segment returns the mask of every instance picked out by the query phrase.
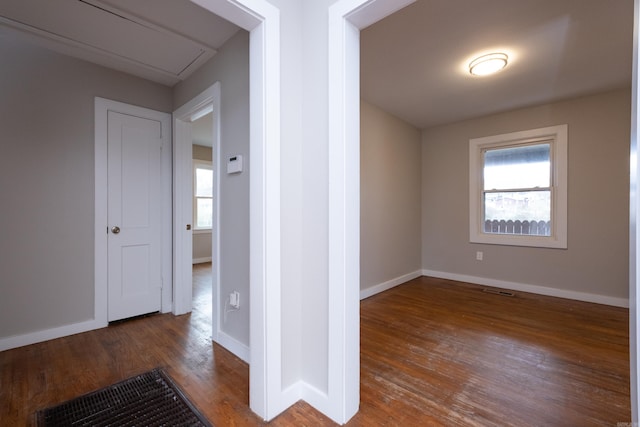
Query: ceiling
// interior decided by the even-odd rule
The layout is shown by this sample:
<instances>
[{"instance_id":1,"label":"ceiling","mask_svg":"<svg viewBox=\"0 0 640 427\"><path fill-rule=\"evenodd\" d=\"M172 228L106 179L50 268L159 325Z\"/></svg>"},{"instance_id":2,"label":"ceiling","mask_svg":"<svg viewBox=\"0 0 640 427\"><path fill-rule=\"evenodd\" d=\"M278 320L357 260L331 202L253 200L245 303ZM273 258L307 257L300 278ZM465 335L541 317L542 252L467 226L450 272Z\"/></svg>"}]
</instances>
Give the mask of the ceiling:
<instances>
[{"instance_id":1,"label":"ceiling","mask_svg":"<svg viewBox=\"0 0 640 427\"><path fill-rule=\"evenodd\" d=\"M598 92L631 86L633 25L633 0L420 0L361 31L361 91L363 99L401 118L420 129L509 110ZM511 57L508 67L493 76L475 77L470 75L467 65L477 55L503 50Z\"/></svg>"},{"instance_id":2,"label":"ceiling","mask_svg":"<svg viewBox=\"0 0 640 427\"><path fill-rule=\"evenodd\" d=\"M213 113L209 113L205 115L192 122L193 123L192 130L192 136L193 144L203 146L212 147L213 139Z\"/></svg>"},{"instance_id":3,"label":"ceiling","mask_svg":"<svg viewBox=\"0 0 640 427\"><path fill-rule=\"evenodd\" d=\"M630 86L632 56L633 0L419 0L413 4L363 30L361 34L361 92L364 99L420 128L424 128L527 106ZM211 57L240 28L187 0L0 0L0 33L17 35L58 51L170 86L186 78ZM470 76L466 65L474 56L503 49L510 56L510 65L498 74L483 78Z\"/></svg>"},{"instance_id":4,"label":"ceiling","mask_svg":"<svg viewBox=\"0 0 640 427\"><path fill-rule=\"evenodd\" d=\"M240 29L236 26L187 0L0 0L0 33L17 34L54 50L170 86L186 78L215 54L222 45Z\"/></svg>"}]
</instances>

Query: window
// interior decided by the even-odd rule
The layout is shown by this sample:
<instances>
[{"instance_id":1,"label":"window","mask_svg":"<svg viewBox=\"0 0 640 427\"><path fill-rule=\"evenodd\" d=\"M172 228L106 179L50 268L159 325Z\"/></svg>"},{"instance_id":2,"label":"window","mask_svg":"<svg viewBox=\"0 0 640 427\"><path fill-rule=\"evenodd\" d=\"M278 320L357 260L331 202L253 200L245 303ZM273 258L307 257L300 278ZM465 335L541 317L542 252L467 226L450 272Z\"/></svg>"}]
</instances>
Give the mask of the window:
<instances>
[{"instance_id":1,"label":"window","mask_svg":"<svg viewBox=\"0 0 640 427\"><path fill-rule=\"evenodd\" d=\"M488 137L470 139L470 242L483 243L521 246L567 248L567 124Z\"/></svg>"},{"instance_id":2,"label":"window","mask_svg":"<svg viewBox=\"0 0 640 427\"><path fill-rule=\"evenodd\" d=\"M213 178L212 163L208 161L194 160L193 167L193 179L194 200L193 202L194 230L212 230L213 206Z\"/></svg>"}]
</instances>

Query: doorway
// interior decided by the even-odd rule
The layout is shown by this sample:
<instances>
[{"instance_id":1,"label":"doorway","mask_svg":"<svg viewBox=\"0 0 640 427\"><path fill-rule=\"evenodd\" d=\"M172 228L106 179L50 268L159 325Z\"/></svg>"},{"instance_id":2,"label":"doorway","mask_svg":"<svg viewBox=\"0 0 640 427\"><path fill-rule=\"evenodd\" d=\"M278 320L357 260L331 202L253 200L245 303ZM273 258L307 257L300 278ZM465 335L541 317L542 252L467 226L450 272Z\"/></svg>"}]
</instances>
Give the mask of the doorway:
<instances>
[{"instance_id":1,"label":"doorway","mask_svg":"<svg viewBox=\"0 0 640 427\"><path fill-rule=\"evenodd\" d=\"M207 304L201 298L208 298L208 289L199 287L208 275L203 271L198 272L198 290L194 295L194 260L210 262L211 269L210 292L210 308L208 313L211 317L212 339L217 342L218 334L218 315L214 312L218 307L219 296L220 258L219 219L220 206L219 197L220 145L219 141L220 117L220 83L216 83L174 112L174 189L175 193L174 206L174 314L178 315L193 311L194 297L198 298L199 309L205 309ZM211 176L210 188L203 188L199 198L194 197L194 164L201 166L203 176Z\"/></svg>"},{"instance_id":2,"label":"doorway","mask_svg":"<svg viewBox=\"0 0 640 427\"><path fill-rule=\"evenodd\" d=\"M358 31L386 15L373 11L369 14L364 13L365 8L357 9L367 1L344 1L333 4L330 16L330 21L343 31L335 31L330 35L329 58L331 71L335 70L335 78L329 78L332 83L330 102L330 131L334 129L336 137L330 139L330 144L338 152L345 145L354 151L357 141L357 130L349 127L358 122L356 105L359 101L356 91L349 88L359 87L359 80L355 74L358 70L357 55L346 55L358 51ZM634 189L638 183L638 178L635 172L637 140L636 132L637 126L637 30L634 39L634 51L633 97L632 104L634 108L632 122L632 167L631 266L630 301L631 307L631 331L630 335L632 358L632 367L631 371L633 419L637 420L637 409L640 405L637 392L638 387L637 338L636 326L640 324L635 308L637 300L636 253L637 248L636 233L637 209L633 206L637 201ZM389 1L369 2L366 9L373 9L373 5L380 6L388 5L399 8L410 1L388 0ZM334 173L344 175L346 169L352 169L356 166L353 155L344 168L341 162L333 169ZM345 218L354 207L338 203L335 209ZM331 199L341 203L343 190L336 188ZM636 31L638 27L638 4L636 0L635 21ZM349 235L350 246L355 246L357 236ZM337 242L341 230L337 229L335 234ZM348 105L343 112L339 108L344 105ZM342 270L338 259L335 265ZM341 155L340 160L344 160L346 156Z\"/></svg>"},{"instance_id":3,"label":"doorway","mask_svg":"<svg viewBox=\"0 0 640 427\"><path fill-rule=\"evenodd\" d=\"M211 326L215 308L212 304L212 280L213 229L214 217L213 210L214 204L213 193L214 183L213 152L213 112L209 112L204 115L192 121L192 156L193 160L192 181L193 200L192 205L193 212L192 233L192 313L201 319L202 323Z\"/></svg>"}]
</instances>

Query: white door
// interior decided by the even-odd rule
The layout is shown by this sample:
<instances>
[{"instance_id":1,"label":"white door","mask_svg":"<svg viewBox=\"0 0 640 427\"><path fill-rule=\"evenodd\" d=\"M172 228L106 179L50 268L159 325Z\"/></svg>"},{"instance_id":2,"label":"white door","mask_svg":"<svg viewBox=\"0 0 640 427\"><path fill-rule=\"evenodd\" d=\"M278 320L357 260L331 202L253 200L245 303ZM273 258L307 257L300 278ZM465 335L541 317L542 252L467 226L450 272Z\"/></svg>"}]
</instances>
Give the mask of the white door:
<instances>
[{"instance_id":1,"label":"white door","mask_svg":"<svg viewBox=\"0 0 640 427\"><path fill-rule=\"evenodd\" d=\"M156 120L108 111L108 231L108 320L113 321L153 312L160 311L162 282L161 264L162 249L161 228L162 190L161 177L162 123Z\"/></svg>"}]
</instances>

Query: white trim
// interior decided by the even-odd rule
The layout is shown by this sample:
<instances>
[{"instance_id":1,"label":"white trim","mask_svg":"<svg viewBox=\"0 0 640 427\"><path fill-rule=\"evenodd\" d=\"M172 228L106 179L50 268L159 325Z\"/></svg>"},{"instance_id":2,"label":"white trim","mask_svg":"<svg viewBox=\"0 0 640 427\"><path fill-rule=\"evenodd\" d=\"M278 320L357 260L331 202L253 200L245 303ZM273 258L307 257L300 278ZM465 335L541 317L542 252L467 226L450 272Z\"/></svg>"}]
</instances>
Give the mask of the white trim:
<instances>
[{"instance_id":1,"label":"white trim","mask_svg":"<svg viewBox=\"0 0 640 427\"><path fill-rule=\"evenodd\" d=\"M107 228L108 196L106 190L108 186L107 139L107 119L105 118L107 105L102 99L96 98L94 102L94 178L94 296L94 318L100 328L108 325L108 308L107 304L108 298L108 243Z\"/></svg>"},{"instance_id":2,"label":"white trim","mask_svg":"<svg viewBox=\"0 0 640 427\"><path fill-rule=\"evenodd\" d=\"M287 387L282 393L284 401L290 402L293 404L301 400L305 401L311 406L323 413L326 414L331 411L331 403L327 394L306 382L301 380Z\"/></svg>"},{"instance_id":3,"label":"white trim","mask_svg":"<svg viewBox=\"0 0 640 427\"><path fill-rule=\"evenodd\" d=\"M329 414L333 409L334 402L332 402L328 394L320 390L307 382L301 381L299 384L299 390L301 394L301 399L308 403L312 406L317 409L321 412L325 414Z\"/></svg>"},{"instance_id":4,"label":"white trim","mask_svg":"<svg viewBox=\"0 0 640 427\"><path fill-rule=\"evenodd\" d=\"M263 18L262 23L251 30L250 47L250 113L251 119L250 142L251 163L250 186L250 203L251 207L250 224L251 233L250 238L250 346L251 350L250 403L251 409L266 420L271 420L289 406L282 399L281 253L280 176L280 74L280 19L279 10L269 3L255 0L252 4L254 10L259 10Z\"/></svg>"},{"instance_id":5,"label":"white trim","mask_svg":"<svg viewBox=\"0 0 640 427\"><path fill-rule=\"evenodd\" d=\"M191 232L187 230L187 225L192 223L192 206L193 201L191 189L192 125L187 121L180 119L179 111L173 113L173 189L174 193L173 204L173 236L174 240L173 253L173 262L174 266L173 275L174 286L173 291L173 314L178 316L192 311L192 237Z\"/></svg>"},{"instance_id":6,"label":"white trim","mask_svg":"<svg viewBox=\"0 0 640 427\"><path fill-rule=\"evenodd\" d=\"M281 313L280 179L280 10L266 0L192 0L193 2L250 32L250 143L251 163L250 186L250 331L251 367L249 392L250 408L265 420L271 419L287 408L282 400Z\"/></svg>"},{"instance_id":7,"label":"white trim","mask_svg":"<svg viewBox=\"0 0 640 427\"><path fill-rule=\"evenodd\" d=\"M245 362L249 364L250 358L250 351L249 347L227 334L219 330L218 336L217 343L226 349Z\"/></svg>"},{"instance_id":8,"label":"white trim","mask_svg":"<svg viewBox=\"0 0 640 427\"><path fill-rule=\"evenodd\" d=\"M299 381L289 386L282 391L282 400L285 402L289 402L291 406L303 398L302 388L304 385L303 381Z\"/></svg>"},{"instance_id":9,"label":"white trim","mask_svg":"<svg viewBox=\"0 0 640 427\"><path fill-rule=\"evenodd\" d=\"M206 114L215 112L215 106L212 105L212 102L216 97L219 98L220 87L220 83L216 82L174 111L173 115L184 121L191 122L196 120ZM190 159L190 161L197 160L199 159ZM201 160L205 162L207 160Z\"/></svg>"},{"instance_id":10,"label":"white trim","mask_svg":"<svg viewBox=\"0 0 640 427\"><path fill-rule=\"evenodd\" d=\"M638 127L640 121L639 94L640 88L638 79L640 71L639 64L640 0L634 0L634 9L632 88L630 143L630 222L629 237L630 241L629 252L629 303L630 307L629 314L630 318L629 331L630 365L630 382L631 416L632 425L638 425L640 421L640 394L638 390L640 379L640 362L637 357L640 353L640 341L637 336L640 329L640 317L638 313L638 306L640 302L640 277L638 273L638 266L640 262L640 229L638 225L640 221L640 198L638 194L640 187L640 166L638 154L638 140L639 136Z\"/></svg>"},{"instance_id":11,"label":"white trim","mask_svg":"<svg viewBox=\"0 0 640 427\"><path fill-rule=\"evenodd\" d=\"M299 381L285 388L282 393L284 401L290 402L293 404L301 400L306 402L313 407L321 412L325 413L329 411L329 400L327 394L304 381Z\"/></svg>"},{"instance_id":12,"label":"white trim","mask_svg":"<svg viewBox=\"0 0 640 427\"><path fill-rule=\"evenodd\" d=\"M104 322L95 319L86 321L28 333L20 335L16 335L0 339L0 352L11 349L58 338L98 329L108 325Z\"/></svg>"},{"instance_id":13,"label":"white trim","mask_svg":"<svg viewBox=\"0 0 640 427\"><path fill-rule=\"evenodd\" d=\"M108 142L107 137L108 111L115 111L120 113L159 121L161 125L162 138L163 142L161 158L162 166L162 216L161 220L162 228L162 303L161 312L171 311L172 301L172 273L173 269L172 258L172 217L170 208L172 199L171 182L171 116L165 113L112 100L96 97L94 103L95 137L94 144L95 181L94 258L94 317L97 327L107 326L108 283L107 236L108 217L107 212L107 150Z\"/></svg>"},{"instance_id":14,"label":"white trim","mask_svg":"<svg viewBox=\"0 0 640 427\"><path fill-rule=\"evenodd\" d=\"M291 405L301 400L306 402L320 412L326 414L331 411L331 403L327 394L306 382L301 380L291 385L284 390L282 394L284 401L290 402Z\"/></svg>"},{"instance_id":15,"label":"white trim","mask_svg":"<svg viewBox=\"0 0 640 427\"><path fill-rule=\"evenodd\" d=\"M484 285L498 288L525 292L580 301L627 308L629 307L629 300L624 298L620 298L588 293L554 288L550 287L513 282L467 275L428 270L422 270L422 275L431 277L440 278L475 284Z\"/></svg>"},{"instance_id":16,"label":"white trim","mask_svg":"<svg viewBox=\"0 0 640 427\"><path fill-rule=\"evenodd\" d=\"M541 128L471 139L469 141L469 236L470 242L474 243L567 249L567 203L568 135L567 124ZM551 207L552 229L551 236L540 236L493 234L484 232L483 217L483 201L481 195L483 191L483 151L487 148L494 148L519 144L542 139L551 141L551 188L552 200Z\"/></svg>"},{"instance_id":17,"label":"white trim","mask_svg":"<svg viewBox=\"0 0 640 427\"><path fill-rule=\"evenodd\" d=\"M414 0L340 0L329 7L328 39L328 68L329 96L328 100L329 138L328 142L329 154L329 209L328 263L329 267L328 302L331 312L328 316L328 336L329 353L327 407L321 410L337 423L346 423L358 410L360 397L359 282L360 225L359 210L360 193L359 174L360 166L359 133L360 121L359 64L359 29L378 21L394 11L410 4Z\"/></svg>"},{"instance_id":18,"label":"white trim","mask_svg":"<svg viewBox=\"0 0 640 427\"><path fill-rule=\"evenodd\" d=\"M195 258L192 260L192 264L196 264L212 262L212 257L202 257L200 258Z\"/></svg>"},{"instance_id":19,"label":"white trim","mask_svg":"<svg viewBox=\"0 0 640 427\"><path fill-rule=\"evenodd\" d=\"M192 234L210 233L212 241L212 252L215 256L207 259L212 262L212 312L213 332L218 330L217 324L222 307L215 302L219 300L220 266L220 200L219 196L220 192L220 124L221 112L220 83L216 82L173 112L174 134L174 226L173 231L176 244L173 253L175 267L174 314L178 315L191 312L192 308L192 265L197 262L192 257ZM184 225L188 223L193 224L193 172L195 163L209 164L213 171L213 229L197 230L192 225L192 231L187 231ZM192 159L191 122L201 117L203 112L212 113L213 128L212 137L212 151L214 162ZM215 332L212 338L217 341Z\"/></svg>"},{"instance_id":20,"label":"white trim","mask_svg":"<svg viewBox=\"0 0 640 427\"><path fill-rule=\"evenodd\" d=\"M360 299L362 300L377 294L385 291L419 277L423 276L422 270L418 270L413 272L403 275L382 283L360 290Z\"/></svg>"},{"instance_id":21,"label":"white trim","mask_svg":"<svg viewBox=\"0 0 640 427\"><path fill-rule=\"evenodd\" d=\"M162 148L162 175L161 179L162 185L162 242L162 281L163 285L162 292L162 312L167 313L172 311L173 307L173 220L172 210L173 198L172 190L173 164L173 139L171 127L171 115L167 113L161 113L164 118L162 122L163 147Z\"/></svg>"},{"instance_id":22,"label":"white trim","mask_svg":"<svg viewBox=\"0 0 640 427\"><path fill-rule=\"evenodd\" d=\"M331 309L328 328L329 337L327 405L322 405L322 399L316 399L315 406L339 424L345 423L359 410L359 388L360 370L359 351L360 347L359 330L359 195L359 104L359 52L359 31L345 17L351 11L345 2L337 2L329 8L329 56L328 61L329 79L329 118L329 263L328 304ZM312 393L309 398L318 396Z\"/></svg>"}]
</instances>

